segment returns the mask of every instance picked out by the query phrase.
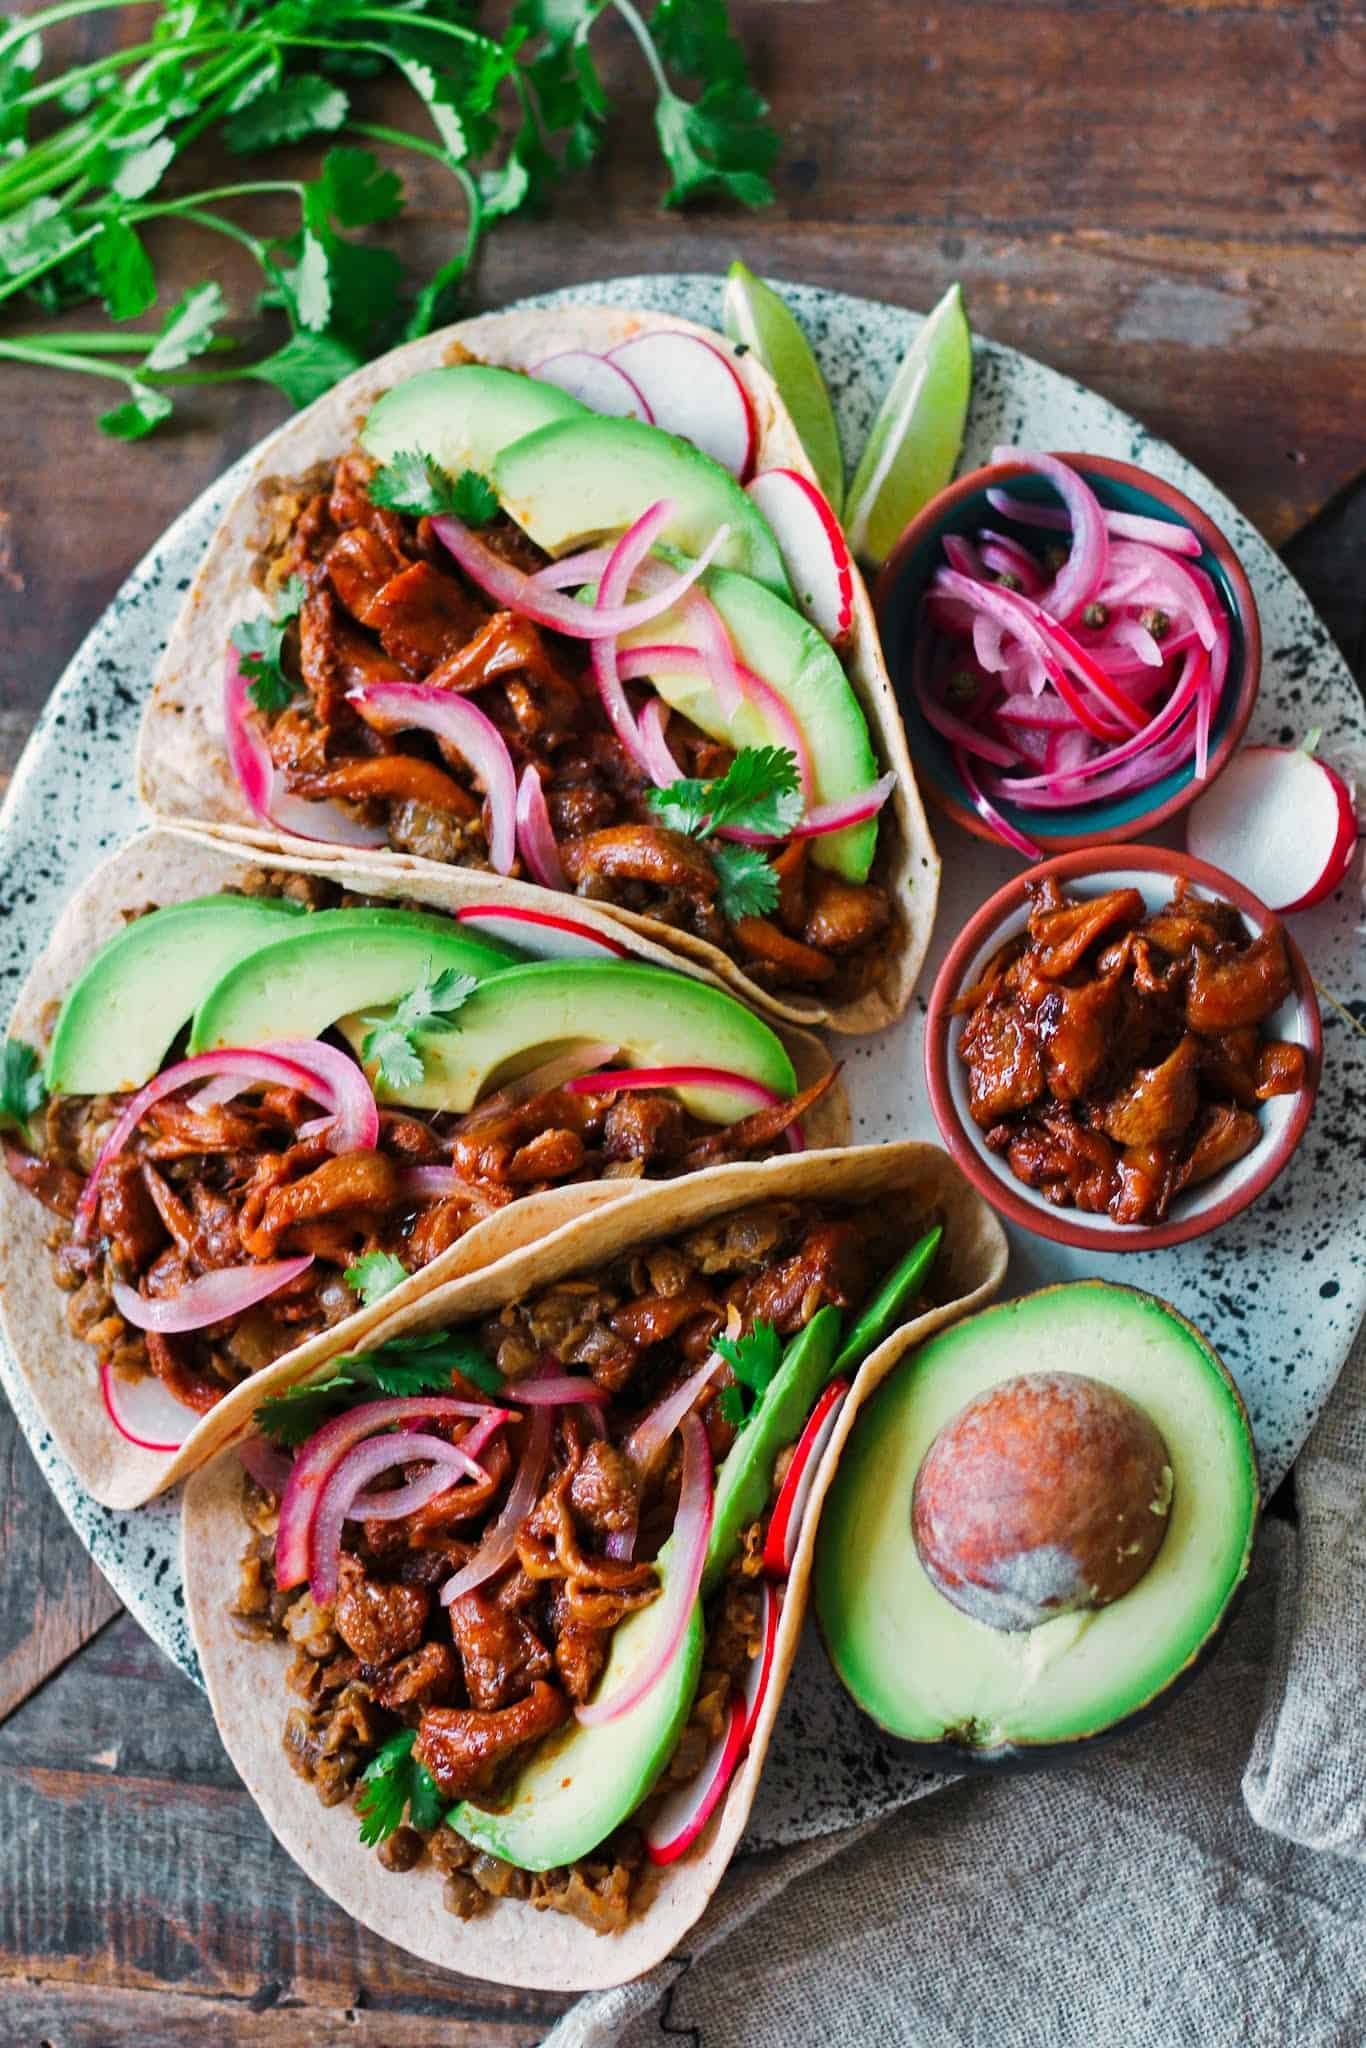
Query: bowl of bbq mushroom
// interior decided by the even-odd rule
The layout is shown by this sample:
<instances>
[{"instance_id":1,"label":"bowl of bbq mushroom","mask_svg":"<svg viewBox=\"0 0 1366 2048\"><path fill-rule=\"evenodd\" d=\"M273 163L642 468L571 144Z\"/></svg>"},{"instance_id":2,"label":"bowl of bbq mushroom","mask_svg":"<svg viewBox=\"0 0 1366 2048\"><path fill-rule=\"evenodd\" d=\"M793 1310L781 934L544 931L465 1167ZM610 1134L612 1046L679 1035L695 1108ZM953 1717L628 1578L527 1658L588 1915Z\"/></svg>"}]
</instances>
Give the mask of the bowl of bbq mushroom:
<instances>
[{"instance_id":1,"label":"bowl of bbq mushroom","mask_svg":"<svg viewBox=\"0 0 1366 2048\"><path fill-rule=\"evenodd\" d=\"M1309 968L1279 917L1230 876L1178 850L1125 846L1067 853L1027 870L992 896L960 933L935 980L927 1018L926 1071L932 1106L946 1146L973 1183L1004 1217L1055 1242L1110 1252L1150 1250L1184 1242L1225 1225L1259 1197L1290 1160L1313 1110L1321 1059L1320 1018Z\"/></svg>"}]
</instances>

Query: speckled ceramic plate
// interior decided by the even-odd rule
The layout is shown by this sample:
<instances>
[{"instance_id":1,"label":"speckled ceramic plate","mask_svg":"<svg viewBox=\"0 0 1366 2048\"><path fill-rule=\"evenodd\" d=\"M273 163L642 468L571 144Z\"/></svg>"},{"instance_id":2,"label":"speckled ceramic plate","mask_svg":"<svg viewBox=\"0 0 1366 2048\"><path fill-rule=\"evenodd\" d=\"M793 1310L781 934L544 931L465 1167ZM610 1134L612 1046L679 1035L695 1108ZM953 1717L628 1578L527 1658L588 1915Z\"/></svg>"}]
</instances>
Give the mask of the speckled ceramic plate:
<instances>
[{"instance_id":1,"label":"speckled ceramic plate","mask_svg":"<svg viewBox=\"0 0 1366 2048\"><path fill-rule=\"evenodd\" d=\"M1164 1254L1094 1256L1014 1233L1011 1284L1015 1291L1089 1272L1129 1281L1167 1296L1209 1333L1239 1381L1250 1409L1268 1487L1281 1479L1333 1384L1366 1305L1366 1198L1359 1166L1366 1149L1366 1067L1360 1043L1327 1011L1323 1087L1315 1119L1292 1167L1254 1209L1214 1237ZM7 1014L25 970L73 886L140 823L131 774L138 715L165 632L237 477L232 471L185 513L132 575L53 693L0 811L0 999ZM1272 551L1199 472L1096 394L1017 353L979 342L965 466L980 464L997 441L1091 450L1139 461L1201 502L1238 547L1261 606L1265 648L1263 687L1251 737L1287 742L1316 724L1334 761L1366 761L1366 720L1360 695L1323 626ZM747 1838L756 1847L817 1834L884 1810L926 1788L925 1777L885 1745L847 1701L807 1633ZM44 1435L10 1357L0 1354L0 1375L59 1502L122 1600L180 1667L197 1676L185 1626L174 1498L124 1517L92 1506ZM789 296L812 336L837 404L846 452L860 448L877 402L918 324L918 316L878 303L794 286ZM922 1078L922 1002L897 1029L844 1044L859 1138L936 1137ZM937 936L921 980L927 990L949 940L976 906L1015 870L1015 860L939 822L945 869ZM1333 901L1297 921L1296 931L1321 983L1344 1002L1366 995L1355 876ZM622 279L562 296L651 305L716 325L721 288L712 278Z\"/></svg>"}]
</instances>

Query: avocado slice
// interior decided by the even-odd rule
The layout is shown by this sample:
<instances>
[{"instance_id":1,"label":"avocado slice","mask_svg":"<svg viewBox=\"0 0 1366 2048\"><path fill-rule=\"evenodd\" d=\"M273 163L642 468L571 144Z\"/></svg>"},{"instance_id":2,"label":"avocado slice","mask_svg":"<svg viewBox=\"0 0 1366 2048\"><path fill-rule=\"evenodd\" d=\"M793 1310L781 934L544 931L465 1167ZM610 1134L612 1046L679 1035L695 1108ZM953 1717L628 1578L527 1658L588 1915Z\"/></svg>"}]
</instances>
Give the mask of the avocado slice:
<instances>
[{"instance_id":1,"label":"avocado slice","mask_svg":"<svg viewBox=\"0 0 1366 2048\"><path fill-rule=\"evenodd\" d=\"M411 377L384 394L371 409L360 436L362 448L377 461L389 461L401 450L420 450L456 477L467 467L491 477L496 457L505 446L548 424L579 417L592 418L588 408L565 392L521 373L487 365L463 364L435 368Z\"/></svg>"},{"instance_id":2,"label":"avocado slice","mask_svg":"<svg viewBox=\"0 0 1366 2048\"><path fill-rule=\"evenodd\" d=\"M880 1283L877 1292L861 1311L841 1348L829 1377L852 1376L868 1356L902 1320L902 1310L921 1292L943 1237L943 1226L935 1226L912 1247Z\"/></svg>"},{"instance_id":3,"label":"avocado slice","mask_svg":"<svg viewBox=\"0 0 1366 2048\"><path fill-rule=\"evenodd\" d=\"M702 1577L702 1593L705 1598L720 1581L736 1551L743 1530L762 1513L769 1499L778 1454L799 1439L816 1398L832 1375L842 1316L836 1307L823 1306L787 1346L776 1373L720 1466L715 1488L712 1525Z\"/></svg>"},{"instance_id":4,"label":"avocado slice","mask_svg":"<svg viewBox=\"0 0 1366 2048\"><path fill-rule=\"evenodd\" d=\"M724 522L731 530L716 560L756 578L778 597L790 601L790 589L776 540L756 506L727 471L687 442L635 419L592 416L546 425L503 448L494 467L494 481L505 510L552 557L622 531L658 500L671 499L676 509L662 536L691 558L697 558Z\"/></svg>"},{"instance_id":5,"label":"avocado slice","mask_svg":"<svg viewBox=\"0 0 1366 2048\"><path fill-rule=\"evenodd\" d=\"M109 940L89 962L61 1006L47 1058L45 1076L49 1092L86 1095L135 1089L156 1074L173 1040L207 990L236 963L307 915L302 906L286 900L223 893L167 906L135 919Z\"/></svg>"},{"instance_id":6,"label":"avocado slice","mask_svg":"<svg viewBox=\"0 0 1366 2048\"><path fill-rule=\"evenodd\" d=\"M621 1047L619 1065L646 1067L704 1064L739 1072L785 1096L796 1092L796 1076L787 1052L771 1028L725 991L657 967L624 961L569 960L514 966L474 992L457 1014L458 1029L422 1037L423 1080L405 1089L378 1088L382 1099L416 1108L467 1111L489 1087L549 1058L576 1042L604 1041ZM714 1086L685 1086L674 1091L692 1113L711 1122L728 1122L753 1110L754 1101ZM358 1015L346 1015L339 1026L358 1054L368 1029Z\"/></svg>"},{"instance_id":7,"label":"avocado slice","mask_svg":"<svg viewBox=\"0 0 1366 2048\"><path fill-rule=\"evenodd\" d=\"M1256 1458L1247 1416L1232 1380L1208 1342L1170 1306L1137 1290L1098 1280L1056 1286L986 1310L935 1336L887 1379L858 1417L826 1500L816 1545L814 1603L831 1661L854 1700L888 1732L909 1742L951 1746L955 1761L1016 1757L1104 1732L1162 1699L1212 1642L1248 1569L1258 1510ZM1170 1459L1172 1486L1151 1508L1170 1517L1160 1549L1137 1583L1106 1607L1065 1614L1013 1634L969 1617L931 1585L912 1540L911 1497L921 1464L942 1427L985 1390L1056 1361L1128 1396L1158 1428Z\"/></svg>"},{"instance_id":8,"label":"avocado slice","mask_svg":"<svg viewBox=\"0 0 1366 2048\"><path fill-rule=\"evenodd\" d=\"M344 1015L393 1005L422 981L429 967L433 976L448 968L483 979L514 964L519 956L492 941L469 935L453 920L438 915L381 906L316 912L302 925L247 954L208 987L195 1014L190 1041L191 1052L235 1045L256 1045L280 1039L316 1037Z\"/></svg>"},{"instance_id":9,"label":"avocado slice","mask_svg":"<svg viewBox=\"0 0 1366 2048\"><path fill-rule=\"evenodd\" d=\"M703 587L720 614L741 661L762 678L784 699L807 741L817 803L837 801L866 789L880 774L865 714L834 650L819 631L750 576L718 568L705 573ZM714 738L736 747L772 745L777 737L751 700L743 699L728 719L706 676L663 672L651 679L664 700ZM877 844L878 818L811 840L811 860L853 882L866 881ZM624 636L625 645L688 644L692 636L678 613L669 613Z\"/></svg>"},{"instance_id":10,"label":"avocado slice","mask_svg":"<svg viewBox=\"0 0 1366 2048\"><path fill-rule=\"evenodd\" d=\"M704 1633L701 1599L695 1601L682 1641L659 1678L633 1707L611 1721L586 1727L572 1720L539 1745L515 1782L509 1804L494 1813L465 1800L451 1809L446 1819L456 1832L483 1850L526 1870L542 1870L573 1862L596 1848L646 1797L672 1755L691 1708L701 1667ZM625 1618L615 1630L600 1688L613 1691L652 1652L664 1603L662 1597ZM662 1584L667 1584L670 1544L666 1542L657 1559Z\"/></svg>"}]
</instances>

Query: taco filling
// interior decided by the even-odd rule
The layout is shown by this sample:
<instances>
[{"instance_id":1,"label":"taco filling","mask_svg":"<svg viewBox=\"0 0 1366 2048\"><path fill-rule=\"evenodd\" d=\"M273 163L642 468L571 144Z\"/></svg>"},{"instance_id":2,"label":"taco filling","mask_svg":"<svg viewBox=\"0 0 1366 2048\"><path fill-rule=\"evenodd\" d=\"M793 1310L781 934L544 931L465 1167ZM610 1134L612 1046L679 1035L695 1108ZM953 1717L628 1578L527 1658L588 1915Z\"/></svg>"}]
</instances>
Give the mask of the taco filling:
<instances>
[{"instance_id":1,"label":"taco filling","mask_svg":"<svg viewBox=\"0 0 1366 2048\"><path fill-rule=\"evenodd\" d=\"M96 954L61 1005L42 1070L33 1049L11 1040L5 1055L6 1165L13 1179L53 1213L49 1247L69 1326L99 1357L106 1402L119 1427L131 1385L158 1380L192 1420L248 1375L401 1284L515 1201L578 1183L672 1174L801 1144L800 1119L830 1087L832 1072L801 1089L783 1040L724 992L626 957L530 961L429 911L365 901L311 877L253 874L243 889L144 912Z\"/></svg>"},{"instance_id":2,"label":"taco filling","mask_svg":"<svg viewBox=\"0 0 1366 2048\"><path fill-rule=\"evenodd\" d=\"M461 459L488 380L528 393L548 390L530 378L469 363L400 384L373 411L362 440L390 459L350 452L299 477L260 485L259 551L252 571L273 615L240 624L227 653L227 742L242 789L262 820L316 837L359 839L422 858L509 875L648 917L723 950L760 986L848 1003L869 987L894 936L882 810L894 778L879 774L868 727L836 646L792 608L780 565L765 580L721 564L777 551L753 503L700 453L640 422L571 417L542 431L569 438L538 453L541 431L475 454L493 473L443 467L433 449ZM583 492L585 522L600 543L557 561L531 534L562 535L565 498ZM619 491L623 466L641 478L636 493Z\"/></svg>"},{"instance_id":3,"label":"taco filling","mask_svg":"<svg viewBox=\"0 0 1366 2048\"><path fill-rule=\"evenodd\" d=\"M826 1200L773 1200L743 1208L516 1300L479 1322L402 1337L260 1405L260 1435L241 1447L246 1545L230 1618L240 1635L293 1648L278 1712L287 1759L327 1806L352 1801L364 1843L395 1873L427 1861L445 1875L445 1905L465 1919L508 1897L572 1914L602 1933L625 1924L646 1868L684 1854L717 1806L762 1711L781 1595L807 1493L848 1381L888 1331L926 1308L940 1232L903 1197L856 1205Z\"/></svg>"}]
</instances>

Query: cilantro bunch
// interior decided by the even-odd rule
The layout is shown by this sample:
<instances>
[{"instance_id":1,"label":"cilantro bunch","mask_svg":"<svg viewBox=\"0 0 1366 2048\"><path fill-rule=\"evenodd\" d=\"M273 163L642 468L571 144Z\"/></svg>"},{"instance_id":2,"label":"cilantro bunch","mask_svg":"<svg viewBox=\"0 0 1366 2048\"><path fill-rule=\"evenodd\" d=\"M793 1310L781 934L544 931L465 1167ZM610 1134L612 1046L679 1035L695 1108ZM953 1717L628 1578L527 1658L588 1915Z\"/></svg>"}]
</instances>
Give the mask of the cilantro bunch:
<instances>
[{"instance_id":1,"label":"cilantro bunch","mask_svg":"<svg viewBox=\"0 0 1366 2048\"><path fill-rule=\"evenodd\" d=\"M657 0L647 21L631 0L515 0L504 35L483 28L468 0L162 0L152 18L130 4L107 54L64 71L45 70L44 37L61 22L122 6L119 0L61 0L0 29L0 318L23 302L51 313L100 304L115 327L0 337L0 357L120 383L125 397L99 418L103 431L131 441L150 433L170 415L176 386L262 380L303 406L380 349L427 332L456 314L485 234L500 218L541 203L598 154L611 110L593 44L603 14L616 14L642 52L655 91L655 133L670 176L665 205L721 196L755 207L772 200L768 174L779 147L720 0ZM217 283L196 284L170 309L158 309L156 228L172 218L246 249L261 271L259 306L282 317L287 334L269 353L225 365L238 346L218 331L229 312ZM403 178L363 144L434 159L452 175L464 209L464 233L430 277L408 277L387 229L404 208ZM329 138L333 142L313 176L224 176L223 163ZM396 79L414 95L421 132L368 119L373 82ZM286 234L258 232L255 223L285 200L298 223ZM158 310L156 325L131 326Z\"/></svg>"},{"instance_id":2,"label":"cilantro bunch","mask_svg":"<svg viewBox=\"0 0 1366 2048\"><path fill-rule=\"evenodd\" d=\"M497 1394L503 1381L473 1334L437 1330L396 1338L372 1350L343 1355L332 1362L333 1369L326 1379L303 1383L259 1403L254 1416L257 1427L281 1446L293 1447L303 1443L339 1409L381 1396L410 1396L447 1391L455 1371L487 1393Z\"/></svg>"}]
</instances>

